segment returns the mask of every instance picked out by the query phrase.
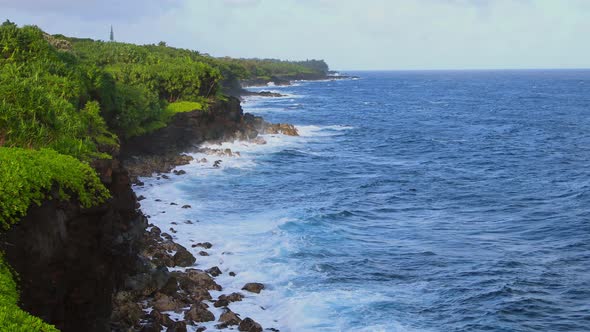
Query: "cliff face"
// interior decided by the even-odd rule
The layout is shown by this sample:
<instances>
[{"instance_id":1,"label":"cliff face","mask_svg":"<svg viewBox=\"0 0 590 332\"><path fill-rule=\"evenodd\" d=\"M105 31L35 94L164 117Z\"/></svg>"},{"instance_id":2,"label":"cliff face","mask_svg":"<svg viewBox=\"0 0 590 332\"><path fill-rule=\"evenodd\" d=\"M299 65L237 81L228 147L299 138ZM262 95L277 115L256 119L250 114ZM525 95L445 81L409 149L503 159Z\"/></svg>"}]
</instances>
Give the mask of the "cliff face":
<instances>
[{"instance_id":1,"label":"cliff face","mask_svg":"<svg viewBox=\"0 0 590 332\"><path fill-rule=\"evenodd\" d=\"M237 98L230 97L227 101L220 101L210 107L208 111L196 111L176 114L172 122L166 127L144 136L138 137L134 137L126 141L122 147L121 154L125 160L131 156L144 155L160 155L172 152L175 153L193 147L198 144L208 140L220 140L243 135L249 135L244 131L243 120L243 113L240 102Z\"/></svg>"},{"instance_id":2,"label":"cliff face","mask_svg":"<svg viewBox=\"0 0 590 332\"><path fill-rule=\"evenodd\" d=\"M8 231L0 235L0 250L5 251L5 259L18 275L21 298L20 306L25 310L64 331L109 331L119 325L111 320L113 309L113 294L126 288L125 282L128 277L144 273L145 267L140 255L147 222L141 211L136 197L131 188L129 173L120 163L120 159L152 155L161 160L167 153L175 155L181 151L206 140L255 137L257 133L248 117L244 116L238 99L232 98L212 106L208 112L197 111L177 114L171 125L146 136L131 139L122 145L121 158L105 161L95 162L93 166L113 196L106 204L90 209L82 209L76 201L61 202L55 199L44 201L41 206L33 206L22 220Z\"/></svg>"},{"instance_id":3,"label":"cliff face","mask_svg":"<svg viewBox=\"0 0 590 332\"><path fill-rule=\"evenodd\" d=\"M141 238L146 226L146 219L136 208L136 198L131 188L127 172L119 166L118 161L114 160L95 165L102 179L111 191L112 197L107 203L93 209L81 209L76 201L63 202L48 199L39 207L31 207L26 217L1 236L0 242L7 262L18 274L18 282L21 294L21 308L65 331L110 331L111 301L113 291L122 285L123 279L134 268Z\"/></svg>"}]
</instances>

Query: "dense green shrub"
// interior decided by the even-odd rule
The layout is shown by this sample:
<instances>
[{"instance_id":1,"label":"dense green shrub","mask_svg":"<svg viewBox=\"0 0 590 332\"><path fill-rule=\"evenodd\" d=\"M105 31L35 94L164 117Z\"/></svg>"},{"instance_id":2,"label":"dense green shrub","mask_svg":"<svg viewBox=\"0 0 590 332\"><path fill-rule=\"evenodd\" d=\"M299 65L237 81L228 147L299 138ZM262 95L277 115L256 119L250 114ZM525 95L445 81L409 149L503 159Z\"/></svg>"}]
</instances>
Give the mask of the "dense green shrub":
<instances>
[{"instance_id":1,"label":"dense green shrub","mask_svg":"<svg viewBox=\"0 0 590 332\"><path fill-rule=\"evenodd\" d=\"M10 225L18 221L20 217L24 216L30 205L34 203L38 205L46 198L52 188L55 188L59 199L64 200L71 199L70 194L75 194L82 207L88 207L105 201L109 196L108 190L103 186L95 172L90 166L70 156L62 155L50 149L33 150L18 148L0 148L0 223L4 229L8 229Z\"/></svg>"},{"instance_id":2,"label":"dense green shrub","mask_svg":"<svg viewBox=\"0 0 590 332\"><path fill-rule=\"evenodd\" d=\"M99 104L90 100L89 94L92 84L85 67L79 65L74 55L56 49L47 42L42 31L35 27L18 28L10 24L3 24L0 28L0 47L3 51L0 60L0 146L37 148L50 147L62 153L85 159L107 156L97 150L96 141L105 142L105 137L112 137L100 112Z\"/></svg>"}]
</instances>

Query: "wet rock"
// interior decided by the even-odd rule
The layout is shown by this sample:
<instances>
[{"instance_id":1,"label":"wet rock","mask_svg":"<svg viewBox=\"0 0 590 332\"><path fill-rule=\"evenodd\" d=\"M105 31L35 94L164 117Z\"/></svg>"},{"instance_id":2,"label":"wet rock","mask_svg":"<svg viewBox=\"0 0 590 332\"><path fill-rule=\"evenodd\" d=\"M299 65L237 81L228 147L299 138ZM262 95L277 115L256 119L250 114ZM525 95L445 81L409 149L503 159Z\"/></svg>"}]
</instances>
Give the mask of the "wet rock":
<instances>
[{"instance_id":1,"label":"wet rock","mask_svg":"<svg viewBox=\"0 0 590 332\"><path fill-rule=\"evenodd\" d=\"M221 324L217 325L221 328L225 328L229 326L238 325L240 324L241 320L237 314L233 312L228 308L225 308L219 319L219 322L223 324Z\"/></svg>"},{"instance_id":2,"label":"wet rock","mask_svg":"<svg viewBox=\"0 0 590 332\"><path fill-rule=\"evenodd\" d=\"M263 145L267 144L267 142L264 138L260 137L257 137L253 139L249 142L259 145Z\"/></svg>"},{"instance_id":3,"label":"wet rock","mask_svg":"<svg viewBox=\"0 0 590 332\"><path fill-rule=\"evenodd\" d=\"M168 178L170 177L164 174L163 176L162 174L162 178L166 179L170 179Z\"/></svg>"},{"instance_id":4,"label":"wet rock","mask_svg":"<svg viewBox=\"0 0 590 332\"><path fill-rule=\"evenodd\" d=\"M160 312L169 311L176 311L183 307L184 305L176 299L170 296L161 293L157 293L154 299L153 307Z\"/></svg>"},{"instance_id":5,"label":"wet rock","mask_svg":"<svg viewBox=\"0 0 590 332\"><path fill-rule=\"evenodd\" d=\"M172 326L174 322L170 317L168 314L163 314L156 310L152 310L149 315L152 320L160 325L162 325L168 327Z\"/></svg>"},{"instance_id":6,"label":"wet rock","mask_svg":"<svg viewBox=\"0 0 590 332\"><path fill-rule=\"evenodd\" d=\"M294 125L288 124L282 124L278 123L280 124L268 124L264 130L265 134L281 134L289 136L299 136L299 134L297 130Z\"/></svg>"},{"instance_id":7,"label":"wet rock","mask_svg":"<svg viewBox=\"0 0 590 332\"><path fill-rule=\"evenodd\" d=\"M208 301L212 300L212 297L208 290L201 288L193 288L193 289L188 295L192 303L193 302Z\"/></svg>"},{"instance_id":8,"label":"wet rock","mask_svg":"<svg viewBox=\"0 0 590 332\"><path fill-rule=\"evenodd\" d=\"M216 266L209 269L205 270L205 272L209 273L211 276L216 277L222 274L222 271Z\"/></svg>"},{"instance_id":9,"label":"wet rock","mask_svg":"<svg viewBox=\"0 0 590 332\"><path fill-rule=\"evenodd\" d=\"M279 93L268 91L261 91L257 93L259 96L268 97L284 97L285 95Z\"/></svg>"},{"instance_id":10,"label":"wet rock","mask_svg":"<svg viewBox=\"0 0 590 332\"><path fill-rule=\"evenodd\" d=\"M167 330L167 332L187 332L187 324L183 321L176 321L178 322L174 322Z\"/></svg>"},{"instance_id":11,"label":"wet rock","mask_svg":"<svg viewBox=\"0 0 590 332\"><path fill-rule=\"evenodd\" d=\"M203 332L207 330L206 327L198 327L196 331L197 332Z\"/></svg>"},{"instance_id":12,"label":"wet rock","mask_svg":"<svg viewBox=\"0 0 590 332\"><path fill-rule=\"evenodd\" d=\"M176 253L173 258L174 260L174 264L177 266L183 267L187 267L191 266L196 262L196 258L187 250L183 247L180 247L178 251Z\"/></svg>"},{"instance_id":13,"label":"wet rock","mask_svg":"<svg viewBox=\"0 0 590 332\"><path fill-rule=\"evenodd\" d=\"M170 205L174 206L179 205L177 203L171 202Z\"/></svg>"},{"instance_id":14,"label":"wet rock","mask_svg":"<svg viewBox=\"0 0 590 332\"><path fill-rule=\"evenodd\" d=\"M174 259L171 255L164 251L159 251L155 253L154 253L152 257L152 263L158 267L164 267L162 266L170 267L174 267L175 265Z\"/></svg>"},{"instance_id":15,"label":"wet rock","mask_svg":"<svg viewBox=\"0 0 590 332\"><path fill-rule=\"evenodd\" d=\"M175 234L178 232L173 228L168 229L174 234Z\"/></svg>"},{"instance_id":16,"label":"wet rock","mask_svg":"<svg viewBox=\"0 0 590 332\"><path fill-rule=\"evenodd\" d=\"M171 235L166 233L162 233L161 236L162 237L166 239L167 240L172 241L173 239Z\"/></svg>"},{"instance_id":17,"label":"wet rock","mask_svg":"<svg viewBox=\"0 0 590 332\"><path fill-rule=\"evenodd\" d=\"M265 288L263 284L259 283L248 283L241 289L246 291L259 294L264 288Z\"/></svg>"},{"instance_id":18,"label":"wet rock","mask_svg":"<svg viewBox=\"0 0 590 332\"><path fill-rule=\"evenodd\" d=\"M112 319L128 326L134 326L140 319L143 315L143 311L140 305L134 302L134 298L130 292L124 292L124 291L116 294L113 299L113 306Z\"/></svg>"},{"instance_id":19,"label":"wet rock","mask_svg":"<svg viewBox=\"0 0 590 332\"><path fill-rule=\"evenodd\" d=\"M155 199L156 202L160 202L163 200L159 199Z\"/></svg>"},{"instance_id":20,"label":"wet rock","mask_svg":"<svg viewBox=\"0 0 590 332\"><path fill-rule=\"evenodd\" d=\"M220 299L214 302L214 307L218 308L221 307L226 307L228 306L230 302L226 299Z\"/></svg>"},{"instance_id":21,"label":"wet rock","mask_svg":"<svg viewBox=\"0 0 590 332\"><path fill-rule=\"evenodd\" d=\"M244 318L246 319L242 320L238 327L239 331L254 332L262 332L262 326L250 318Z\"/></svg>"},{"instance_id":22,"label":"wet rock","mask_svg":"<svg viewBox=\"0 0 590 332\"><path fill-rule=\"evenodd\" d=\"M213 165L214 168L219 168L222 161L223 160L216 160Z\"/></svg>"},{"instance_id":23,"label":"wet rock","mask_svg":"<svg viewBox=\"0 0 590 332\"><path fill-rule=\"evenodd\" d=\"M146 199L146 197L142 195L141 195L137 197L137 201L141 201Z\"/></svg>"},{"instance_id":24,"label":"wet rock","mask_svg":"<svg viewBox=\"0 0 590 332\"><path fill-rule=\"evenodd\" d=\"M174 170L173 174L174 173L176 175L182 175L186 174L186 171L182 170Z\"/></svg>"},{"instance_id":25,"label":"wet rock","mask_svg":"<svg viewBox=\"0 0 590 332\"><path fill-rule=\"evenodd\" d=\"M215 316L209 311L208 311L206 306L201 303L198 303L191 306L190 310L185 313L184 318L188 320L190 320L194 322L206 322L213 321L215 320Z\"/></svg>"},{"instance_id":26,"label":"wet rock","mask_svg":"<svg viewBox=\"0 0 590 332\"><path fill-rule=\"evenodd\" d=\"M178 291L178 282L176 278L174 277L169 277L167 281L164 285L159 291L164 294L171 296L176 294Z\"/></svg>"},{"instance_id":27,"label":"wet rock","mask_svg":"<svg viewBox=\"0 0 590 332\"><path fill-rule=\"evenodd\" d=\"M191 207L191 205L183 205L182 208L185 209L190 209Z\"/></svg>"},{"instance_id":28,"label":"wet rock","mask_svg":"<svg viewBox=\"0 0 590 332\"><path fill-rule=\"evenodd\" d=\"M208 163L208 160L205 158L203 158L198 161L201 163Z\"/></svg>"},{"instance_id":29,"label":"wet rock","mask_svg":"<svg viewBox=\"0 0 590 332\"><path fill-rule=\"evenodd\" d=\"M202 247L206 249L208 249L212 248L212 244L208 242L203 242L205 243L198 243L193 246L196 247Z\"/></svg>"},{"instance_id":30,"label":"wet rock","mask_svg":"<svg viewBox=\"0 0 590 332\"><path fill-rule=\"evenodd\" d=\"M199 254L201 256L209 256L209 253L208 253L204 251L200 251Z\"/></svg>"},{"instance_id":31,"label":"wet rock","mask_svg":"<svg viewBox=\"0 0 590 332\"><path fill-rule=\"evenodd\" d=\"M140 332L161 332L162 330L161 326L159 324L155 323L148 323L141 328Z\"/></svg>"},{"instance_id":32,"label":"wet rock","mask_svg":"<svg viewBox=\"0 0 590 332\"><path fill-rule=\"evenodd\" d=\"M193 224L193 223L191 220L187 220L183 223L188 224Z\"/></svg>"},{"instance_id":33,"label":"wet rock","mask_svg":"<svg viewBox=\"0 0 590 332\"><path fill-rule=\"evenodd\" d=\"M229 276L235 277L236 275L236 273L232 271L230 271L229 274Z\"/></svg>"},{"instance_id":34,"label":"wet rock","mask_svg":"<svg viewBox=\"0 0 590 332\"><path fill-rule=\"evenodd\" d=\"M235 293L235 292L228 295L220 295L218 299L221 300L226 300L230 302L237 302L242 301L242 300L244 297L244 295L239 293Z\"/></svg>"},{"instance_id":35,"label":"wet rock","mask_svg":"<svg viewBox=\"0 0 590 332\"><path fill-rule=\"evenodd\" d=\"M222 287L216 283L210 275L203 271L195 269L188 269L183 273L172 273L179 281L181 287L185 290L190 293L196 288L198 289L213 290L221 291Z\"/></svg>"}]
</instances>

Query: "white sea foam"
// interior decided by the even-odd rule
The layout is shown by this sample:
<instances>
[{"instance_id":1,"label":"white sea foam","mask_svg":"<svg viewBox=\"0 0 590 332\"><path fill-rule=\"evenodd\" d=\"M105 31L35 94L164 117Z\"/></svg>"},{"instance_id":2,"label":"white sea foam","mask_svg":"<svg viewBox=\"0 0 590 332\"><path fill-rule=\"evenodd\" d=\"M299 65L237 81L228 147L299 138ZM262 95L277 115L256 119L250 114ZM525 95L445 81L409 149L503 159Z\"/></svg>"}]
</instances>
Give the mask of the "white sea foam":
<instances>
[{"instance_id":1,"label":"white sea foam","mask_svg":"<svg viewBox=\"0 0 590 332\"><path fill-rule=\"evenodd\" d=\"M200 152L190 154L195 158L190 164L177 167L178 171L183 170L187 173L181 176L171 175L169 179L143 178L144 186L134 188L137 194L147 197L141 203L143 212L150 217L149 221L173 236L174 240L185 247L197 258L196 268L203 269L218 266L223 274L215 279L223 288L222 292L212 291L211 295L216 299L218 295L240 292L247 296L243 301L232 303L229 307L243 318L250 317L266 328L275 328L284 332L293 331L346 331L346 320L339 321L336 310L343 305L343 301L374 301L378 294L368 294L363 291L337 291L328 289L317 292L300 292L292 281L308 272L310 279L321 277L323 272L314 270L306 271L301 267L289 264L288 255L298 251L302 241L280 228L286 224L298 221L284 217L282 211L245 211L241 213L227 213L215 210L216 202L208 198L207 193L195 192L191 185L205 181L228 181L232 171L249 172L254 170L261 157L288 149L309 153L305 147L311 141L337 135L340 131L354 129L348 126L296 126L301 136L295 137L280 135L261 135L266 144L241 141L227 142L220 144L202 144L202 148L217 150L231 149L232 155L212 155ZM247 282L261 282L267 287L259 295L241 291L241 287ZM208 241L214 246L207 250L209 256L199 256L200 247L192 248L192 244ZM215 322L202 324L209 331L217 331ZM210 309L218 319L223 311L210 305ZM385 331L379 325L365 331ZM216 160L222 160L218 168L212 166ZM180 315L173 314L172 318L183 319ZM190 205L191 209L183 209L182 205ZM229 272L236 272L236 277L229 276ZM189 331L195 331L195 327L189 327ZM216 190L213 183L210 190ZM326 317L331 317L330 321L326 322ZM201 162L204 157L207 161Z\"/></svg>"}]
</instances>

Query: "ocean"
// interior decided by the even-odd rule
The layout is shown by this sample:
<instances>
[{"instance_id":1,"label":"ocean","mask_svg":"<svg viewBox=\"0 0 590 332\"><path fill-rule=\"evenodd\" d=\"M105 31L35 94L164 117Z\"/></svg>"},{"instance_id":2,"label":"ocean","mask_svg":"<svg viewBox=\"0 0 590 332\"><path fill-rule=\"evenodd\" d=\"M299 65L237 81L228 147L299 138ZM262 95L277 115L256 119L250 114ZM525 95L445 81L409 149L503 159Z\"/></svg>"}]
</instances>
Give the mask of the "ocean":
<instances>
[{"instance_id":1,"label":"ocean","mask_svg":"<svg viewBox=\"0 0 590 332\"><path fill-rule=\"evenodd\" d=\"M296 124L301 136L265 135L266 144L233 142L209 148L228 148L241 155L219 157L196 153L195 158L208 160L178 167L188 173L168 179L144 178L145 186L134 189L148 198L140 203L151 221L165 231L174 228L176 241L197 253L192 243L208 241L214 244L207 257L197 256L197 269L219 266L223 273L217 280L224 292L212 292L212 296L238 291L247 282L263 282L267 288L260 294L248 294L244 301L230 304L232 310L259 322L265 328L296 331L590 331L590 70L540 71L462 71L358 72L359 79L300 82L290 86L255 88L286 94L279 98L248 97L243 104L245 110L273 122ZM222 160L219 168L212 167L214 160ZM215 330L213 321L207 330Z\"/></svg>"}]
</instances>

